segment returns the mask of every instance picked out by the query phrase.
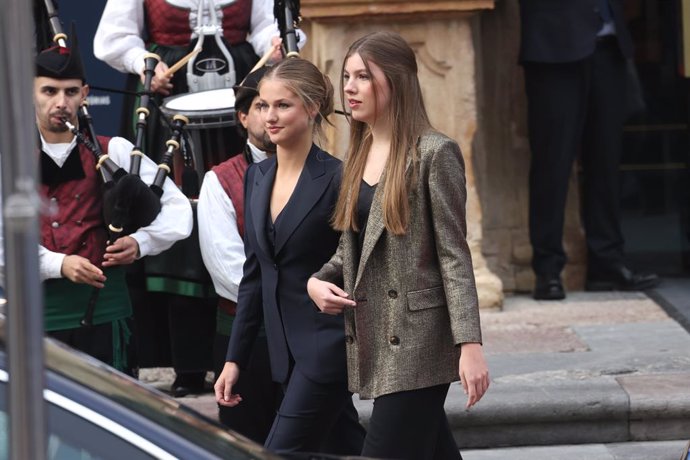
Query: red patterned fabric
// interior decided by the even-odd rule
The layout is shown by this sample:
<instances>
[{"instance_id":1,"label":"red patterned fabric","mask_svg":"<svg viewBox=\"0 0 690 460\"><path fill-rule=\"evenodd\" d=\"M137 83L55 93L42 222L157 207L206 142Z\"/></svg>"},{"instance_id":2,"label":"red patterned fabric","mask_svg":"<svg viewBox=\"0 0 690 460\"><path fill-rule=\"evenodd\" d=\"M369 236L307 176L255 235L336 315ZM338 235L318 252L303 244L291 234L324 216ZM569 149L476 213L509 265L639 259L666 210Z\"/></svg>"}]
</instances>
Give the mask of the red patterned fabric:
<instances>
[{"instance_id":1,"label":"red patterned fabric","mask_svg":"<svg viewBox=\"0 0 690 460\"><path fill-rule=\"evenodd\" d=\"M57 215L41 215L41 244L49 250L70 255L81 255L97 266L101 265L107 239L107 234L103 216L103 186L101 177L96 168L96 163L93 153L87 150L83 145L79 144L78 149L85 175L83 179L70 181L54 186L41 185L40 192L43 197L57 205ZM110 138L98 136L101 145L106 155Z\"/></svg>"},{"instance_id":2,"label":"red patterned fabric","mask_svg":"<svg viewBox=\"0 0 690 460\"><path fill-rule=\"evenodd\" d=\"M172 5L165 0L145 0L144 5L146 13L147 27L150 43L166 46L185 46L190 44L192 31L190 25L190 10ZM222 20L223 34L230 45L235 45L246 41L250 28L252 0L237 0L231 4L222 8L223 16Z\"/></svg>"},{"instance_id":3,"label":"red patterned fabric","mask_svg":"<svg viewBox=\"0 0 690 460\"><path fill-rule=\"evenodd\" d=\"M249 165L248 164L243 154L238 154L230 159L213 167L212 170L218 178L221 185L231 200L236 213L238 229L240 236L244 237L244 176Z\"/></svg>"}]
</instances>

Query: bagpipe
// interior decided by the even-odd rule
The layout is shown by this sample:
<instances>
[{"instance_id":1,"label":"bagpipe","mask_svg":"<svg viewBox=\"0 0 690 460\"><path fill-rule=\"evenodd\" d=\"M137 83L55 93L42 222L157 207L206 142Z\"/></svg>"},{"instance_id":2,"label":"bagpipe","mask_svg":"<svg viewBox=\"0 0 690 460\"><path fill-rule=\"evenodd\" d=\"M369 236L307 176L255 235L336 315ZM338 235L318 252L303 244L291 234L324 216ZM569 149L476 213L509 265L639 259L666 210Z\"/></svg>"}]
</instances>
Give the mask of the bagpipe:
<instances>
[{"instance_id":1,"label":"bagpipe","mask_svg":"<svg viewBox=\"0 0 690 460\"><path fill-rule=\"evenodd\" d=\"M281 37L283 40L283 44L285 57L299 57L297 29L301 20L300 11L300 0L275 0L274 5L274 15L277 21Z\"/></svg>"},{"instance_id":2,"label":"bagpipe","mask_svg":"<svg viewBox=\"0 0 690 460\"><path fill-rule=\"evenodd\" d=\"M186 117L179 115L173 117L171 128L171 137L166 143L166 148L152 184L147 186L139 176L143 151L144 134L149 114L148 106L150 98L150 90L155 68L159 59L157 55L150 53L145 56L144 88L137 111L137 119L135 143L130 155L130 169L127 171L115 163L103 150L95 130L86 102L81 105L78 116L78 127L65 118L62 119L63 123L88 150L94 154L96 166L103 183L103 214L107 229L109 245L114 243L117 239L135 232L140 228L150 225L158 215L161 209L161 199L165 180L171 170L174 153L179 149L183 130L188 121ZM53 34L53 42L59 47L67 49L67 35L63 33L59 19L52 0L45 0L45 8ZM100 290L94 287L81 323L85 327L93 324L93 317ZM71 33L72 53L78 53L76 33L72 25Z\"/></svg>"}]
</instances>

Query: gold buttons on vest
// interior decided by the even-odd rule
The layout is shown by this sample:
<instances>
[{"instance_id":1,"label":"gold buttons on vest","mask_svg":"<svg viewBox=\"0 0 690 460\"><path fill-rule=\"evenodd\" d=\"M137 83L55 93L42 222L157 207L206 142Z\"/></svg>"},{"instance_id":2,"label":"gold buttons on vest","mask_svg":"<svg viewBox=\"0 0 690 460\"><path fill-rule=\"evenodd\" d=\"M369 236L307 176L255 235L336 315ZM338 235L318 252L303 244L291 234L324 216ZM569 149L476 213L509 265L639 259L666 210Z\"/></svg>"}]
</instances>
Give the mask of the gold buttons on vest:
<instances>
[{"instance_id":1,"label":"gold buttons on vest","mask_svg":"<svg viewBox=\"0 0 690 460\"><path fill-rule=\"evenodd\" d=\"M56 221L55 221L51 223L51 227L53 228L57 228L61 225Z\"/></svg>"}]
</instances>

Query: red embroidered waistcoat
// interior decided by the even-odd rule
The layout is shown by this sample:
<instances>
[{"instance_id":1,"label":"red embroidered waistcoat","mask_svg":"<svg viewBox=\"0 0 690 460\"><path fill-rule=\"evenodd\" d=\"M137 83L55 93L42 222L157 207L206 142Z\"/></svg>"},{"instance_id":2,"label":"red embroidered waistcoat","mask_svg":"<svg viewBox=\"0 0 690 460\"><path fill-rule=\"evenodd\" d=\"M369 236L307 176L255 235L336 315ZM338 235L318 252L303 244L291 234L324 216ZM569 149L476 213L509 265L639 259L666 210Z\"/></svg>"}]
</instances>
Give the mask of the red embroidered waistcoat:
<instances>
[{"instance_id":1,"label":"red embroidered waistcoat","mask_svg":"<svg viewBox=\"0 0 690 460\"><path fill-rule=\"evenodd\" d=\"M238 230L241 237L244 237L244 176L249 165L246 160L244 154L238 154L230 159L213 167L212 170L218 178L221 185L231 200L236 213Z\"/></svg>"},{"instance_id":2,"label":"red embroidered waistcoat","mask_svg":"<svg viewBox=\"0 0 690 460\"><path fill-rule=\"evenodd\" d=\"M97 266L101 265L107 239L107 234L103 216L103 183L100 175L95 168L96 164L94 155L79 143L78 150L85 176L83 179L71 180L52 187L41 183L40 192L43 198L49 200L57 207L57 215L41 215L41 244L49 250L69 255L81 255ZM106 155L110 138L97 136Z\"/></svg>"},{"instance_id":3,"label":"red embroidered waistcoat","mask_svg":"<svg viewBox=\"0 0 690 460\"><path fill-rule=\"evenodd\" d=\"M190 26L190 10L172 5L165 0L143 0L146 13L146 20L149 42L165 46L187 46L191 40L192 30ZM236 45L245 41L250 30L252 0L237 0L222 8L222 23L223 35L230 45Z\"/></svg>"}]
</instances>

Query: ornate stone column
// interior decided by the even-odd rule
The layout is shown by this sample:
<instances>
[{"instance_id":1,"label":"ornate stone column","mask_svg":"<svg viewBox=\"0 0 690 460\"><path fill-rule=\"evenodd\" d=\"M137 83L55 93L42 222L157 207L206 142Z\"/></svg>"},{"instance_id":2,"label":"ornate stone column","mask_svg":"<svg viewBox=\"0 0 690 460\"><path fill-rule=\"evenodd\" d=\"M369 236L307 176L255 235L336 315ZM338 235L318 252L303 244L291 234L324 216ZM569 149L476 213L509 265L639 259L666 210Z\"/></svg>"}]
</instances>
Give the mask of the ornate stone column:
<instances>
[{"instance_id":1,"label":"ornate stone column","mask_svg":"<svg viewBox=\"0 0 690 460\"><path fill-rule=\"evenodd\" d=\"M431 121L436 128L458 141L465 159L468 195L467 209L468 225L468 240L472 253L481 308L500 307L503 299L502 281L488 268L482 252L482 211L476 188L473 160L473 145L477 129L476 79L475 68L475 35L476 15L483 10L493 8L494 0L434 0L418 1L396 0L301 0L301 13L304 18L303 27L308 35L308 42L302 52L330 77L337 92L341 91L340 72L344 54L354 40L367 33L379 30L391 30L400 33L416 51L419 67L419 75ZM348 126L342 116L334 119L335 127L329 134L329 150L341 158L346 150L348 139Z\"/></svg>"}]
</instances>

